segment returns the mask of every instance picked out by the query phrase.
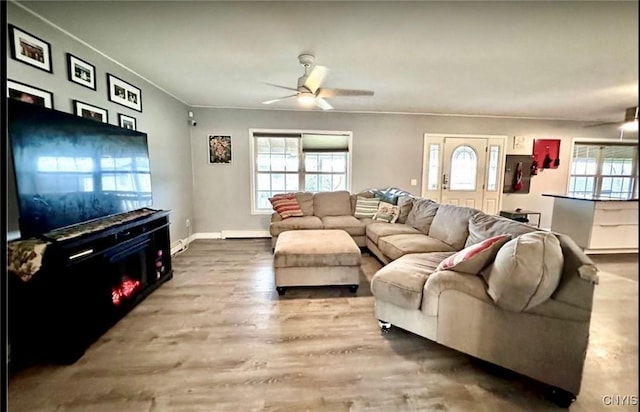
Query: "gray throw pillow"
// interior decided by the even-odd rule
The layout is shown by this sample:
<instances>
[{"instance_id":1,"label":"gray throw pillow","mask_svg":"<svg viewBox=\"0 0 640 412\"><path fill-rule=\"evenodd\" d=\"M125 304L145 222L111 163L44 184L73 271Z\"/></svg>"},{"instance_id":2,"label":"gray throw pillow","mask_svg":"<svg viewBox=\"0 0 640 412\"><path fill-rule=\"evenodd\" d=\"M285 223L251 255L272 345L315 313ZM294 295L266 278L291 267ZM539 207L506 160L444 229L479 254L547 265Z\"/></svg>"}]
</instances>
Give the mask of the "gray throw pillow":
<instances>
[{"instance_id":1,"label":"gray throw pillow","mask_svg":"<svg viewBox=\"0 0 640 412\"><path fill-rule=\"evenodd\" d=\"M429 234L430 227L440 204L428 199L422 198L418 198L414 199L412 207L406 219L406 224L416 229L425 234Z\"/></svg>"}]
</instances>

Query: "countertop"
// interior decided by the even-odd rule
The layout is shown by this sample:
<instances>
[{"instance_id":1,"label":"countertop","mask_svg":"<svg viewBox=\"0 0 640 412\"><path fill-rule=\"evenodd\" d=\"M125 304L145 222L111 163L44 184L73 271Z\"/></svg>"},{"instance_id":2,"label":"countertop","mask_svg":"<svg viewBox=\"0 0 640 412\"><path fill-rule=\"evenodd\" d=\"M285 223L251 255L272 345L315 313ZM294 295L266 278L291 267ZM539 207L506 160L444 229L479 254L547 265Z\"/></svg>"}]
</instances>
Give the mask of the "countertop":
<instances>
[{"instance_id":1,"label":"countertop","mask_svg":"<svg viewBox=\"0 0 640 412\"><path fill-rule=\"evenodd\" d=\"M579 197L563 194L542 194L542 196L562 198L569 199L586 201L590 201L623 202L638 202L638 198L630 198L626 199L614 198L602 196Z\"/></svg>"}]
</instances>

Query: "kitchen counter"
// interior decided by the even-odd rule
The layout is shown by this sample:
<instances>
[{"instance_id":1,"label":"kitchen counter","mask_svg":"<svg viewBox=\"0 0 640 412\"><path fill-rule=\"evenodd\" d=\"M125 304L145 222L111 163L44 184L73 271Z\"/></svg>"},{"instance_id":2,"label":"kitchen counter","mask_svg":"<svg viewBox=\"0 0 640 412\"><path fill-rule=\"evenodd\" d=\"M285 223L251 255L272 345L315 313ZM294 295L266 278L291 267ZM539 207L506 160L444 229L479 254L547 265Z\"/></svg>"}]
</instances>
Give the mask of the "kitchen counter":
<instances>
[{"instance_id":1,"label":"kitchen counter","mask_svg":"<svg viewBox=\"0 0 640 412\"><path fill-rule=\"evenodd\" d=\"M554 198L554 203L551 226L552 231L568 235L587 253L638 253L638 199L617 199L605 197L593 197L587 198L556 194L542 194Z\"/></svg>"},{"instance_id":2,"label":"kitchen counter","mask_svg":"<svg viewBox=\"0 0 640 412\"><path fill-rule=\"evenodd\" d=\"M601 201L624 202L638 202L639 198L630 198L626 199L614 198L603 196L579 197L572 196L568 195L558 194L541 194L543 196L568 199L588 201L597 201L595 202Z\"/></svg>"}]
</instances>

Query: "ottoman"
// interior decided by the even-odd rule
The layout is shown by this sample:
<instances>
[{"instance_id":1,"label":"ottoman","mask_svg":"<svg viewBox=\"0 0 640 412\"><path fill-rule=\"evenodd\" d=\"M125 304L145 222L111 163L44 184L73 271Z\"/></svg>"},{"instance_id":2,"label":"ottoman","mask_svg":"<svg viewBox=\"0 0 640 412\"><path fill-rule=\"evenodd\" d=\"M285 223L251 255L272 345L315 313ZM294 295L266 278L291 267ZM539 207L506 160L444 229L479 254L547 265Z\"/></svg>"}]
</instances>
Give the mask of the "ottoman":
<instances>
[{"instance_id":1,"label":"ottoman","mask_svg":"<svg viewBox=\"0 0 640 412\"><path fill-rule=\"evenodd\" d=\"M287 287L293 286L348 285L351 292L355 293L358 289L361 260L360 249L349 234L342 230L295 230L281 233L278 237L274 251L274 262L275 284L279 295L284 295Z\"/></svg>"}]
</instances>

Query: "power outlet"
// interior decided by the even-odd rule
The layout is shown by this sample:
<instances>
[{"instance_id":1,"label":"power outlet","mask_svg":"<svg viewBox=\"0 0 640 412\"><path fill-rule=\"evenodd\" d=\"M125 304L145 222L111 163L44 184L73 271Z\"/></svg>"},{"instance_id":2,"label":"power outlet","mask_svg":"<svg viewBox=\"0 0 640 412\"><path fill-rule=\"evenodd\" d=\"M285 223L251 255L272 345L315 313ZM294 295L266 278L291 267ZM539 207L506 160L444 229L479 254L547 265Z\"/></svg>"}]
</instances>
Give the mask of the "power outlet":
<instances>
[{"instance_id":1,"label":"power outlet","mask_svg":"<svg viewBox=\"0 0 640 412\"><path fill-rule=\"evenodd\" d=\"M186 219L185 224L187 228L190 228L191 224L190 219Z\"/></svg>"},{"instance_id":2,"label":"power outlet","mask_svg":"<svg viewBox=\"0 0 640 412\"><path fill-rule=\"evenodd\" d=\"M417 179L413 178L410 181L410 185L413 186L417 186Z\"/></svg>"}]
</instances>

